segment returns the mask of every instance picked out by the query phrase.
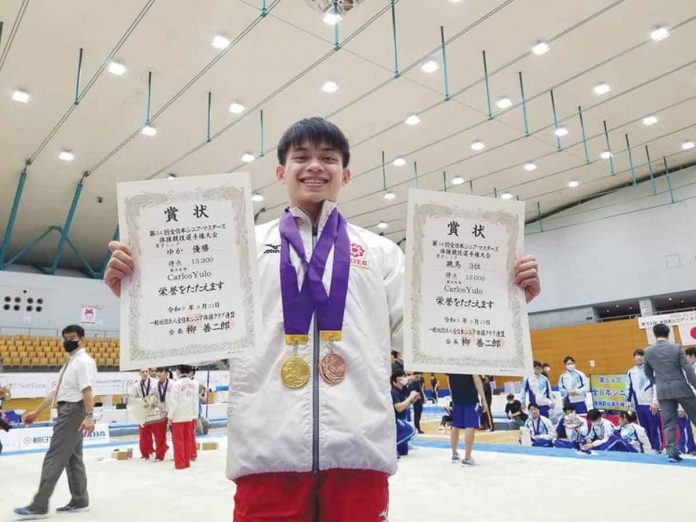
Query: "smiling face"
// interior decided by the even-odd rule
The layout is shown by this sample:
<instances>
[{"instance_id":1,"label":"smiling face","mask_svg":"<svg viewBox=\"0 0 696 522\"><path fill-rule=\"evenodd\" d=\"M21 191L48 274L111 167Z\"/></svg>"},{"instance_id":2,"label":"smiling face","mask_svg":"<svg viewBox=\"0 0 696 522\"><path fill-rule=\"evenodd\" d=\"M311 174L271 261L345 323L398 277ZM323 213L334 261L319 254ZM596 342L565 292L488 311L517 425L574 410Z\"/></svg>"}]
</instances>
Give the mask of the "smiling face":
<instances>
[{"instance_id":1,"label":"smiling face","mask_svg":"<svg viewBox=\"0 0 696 522\"><path fill-rule=\"evenodd\" d=\"M290 205L299 207L309 213L311 217L316 218L321 205L325 200L336 201L340 190L350 180L350 170L343 167L342 156L340 151L325 144L316 144L306 141L302 145L290 148L284 165L279 165L276 169L276 176L279 181L287 186Z\"/></svg>"}]
</instances>

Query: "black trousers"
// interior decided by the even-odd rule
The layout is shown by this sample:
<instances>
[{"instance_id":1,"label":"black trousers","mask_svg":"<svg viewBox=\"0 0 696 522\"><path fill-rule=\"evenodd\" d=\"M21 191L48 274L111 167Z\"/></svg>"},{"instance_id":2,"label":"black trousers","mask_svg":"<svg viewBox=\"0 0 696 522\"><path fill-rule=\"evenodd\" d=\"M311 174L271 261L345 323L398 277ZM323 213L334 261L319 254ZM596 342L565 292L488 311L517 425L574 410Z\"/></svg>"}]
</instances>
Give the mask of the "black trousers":
<instances>
[{"instance_id":1,"label":"black trousers","mask_svg":"<svg viewBox=\"0 0 696 522\"><path fill-rule=\"evenodd\" d=\"M423 400L413 402L414 414L414 424L416 428L419 432L422 431L420 426L420 422L422 414L423 406Z\"/></svg>"}]
</instances>

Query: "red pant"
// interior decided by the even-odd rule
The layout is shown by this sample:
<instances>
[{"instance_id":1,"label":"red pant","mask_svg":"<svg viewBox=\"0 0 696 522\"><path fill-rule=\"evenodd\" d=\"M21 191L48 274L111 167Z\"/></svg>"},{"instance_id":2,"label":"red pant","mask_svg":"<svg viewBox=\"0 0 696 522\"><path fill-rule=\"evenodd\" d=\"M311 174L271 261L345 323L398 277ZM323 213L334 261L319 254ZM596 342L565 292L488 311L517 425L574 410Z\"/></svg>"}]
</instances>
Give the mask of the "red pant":
<instances>
[{"instance_id":1,"label":"red pant","mask_svg":"<svg viewBox=\"0 0 696 522\"><path fill-rule=\"evenodd\" d=\"M191 425L190 421L171 423L171 430L174 454L175 468L180 469L186 468L190 466L191 444Z\"/></svg>"},{"instance_id":2,"label":"red pant","mask_svg":"<svg viewBox=\"0 0 696 522\"><path fill-rule=\"evenodd\" d=\"M333 469L316 473L270 473L244 476L236 480L237 489L235 497L234 522L271 522L275 521L296 522L382 522L387 520L388 504L388 477L386 473L369 470Z\"/></svg>"},{"instance_id":3,"label":"red pant","mask_svg":"<svg viewBox=\"0 0 696 522\"><path fill-rule=\"evenodd\" d=\"M152 425L146 425L142 426L139 426L138 430L139 436L139 446L141 457L148 459L153 452L154 454L153 441L153 436Z\"/></svg>"},{"instance_id":4,"label":"red pant","mask_svg":"<svg viewBox=\"0 0 696 522\"><path fill-rule=\"evenodd\" d=\"M155 441L155 455L158 460L163 460L169 447L168 446L166 441L167 425L166 419L165 421L150 425L151 426Z\"/></svg>"},{"instance_id":5,"label":"red pant","mask_svg":"<svg viewBox=\"0 0 696 522\"><path fill-rule=\"evenodd\" d=\"M197 459L196 440L196 430L197 420L195 419L191 421L190 433L191 439L191 443L189 453L189 459L193 460Z\"/></svg>"}]
</instances>

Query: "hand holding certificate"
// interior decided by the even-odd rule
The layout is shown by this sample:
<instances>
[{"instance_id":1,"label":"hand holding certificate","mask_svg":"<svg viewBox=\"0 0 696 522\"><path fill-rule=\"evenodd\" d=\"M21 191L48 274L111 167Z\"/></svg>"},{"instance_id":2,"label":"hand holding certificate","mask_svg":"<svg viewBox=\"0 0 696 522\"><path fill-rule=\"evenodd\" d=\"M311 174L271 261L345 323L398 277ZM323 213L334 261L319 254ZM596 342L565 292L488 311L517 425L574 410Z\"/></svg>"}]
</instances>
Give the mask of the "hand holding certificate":
<instances>
[{"instance_id":1,"label":"hand holding certificate","mask_svg":"<svg viewBox=\"0 0 696 522\"><path fill-rule=\"evenodd\" d=\"M532 361L525 293L515 279L517 260L521 257L523 244L524 204L479 197L418 190L412 190L409 195L405 314L405 365L408 370L466 374L525 375L532 372Z\"/></svg>"},{"instance_id":2,"label":"hand holding certificate","mask_svg":"<svg viewBox=\"0 0 696 522\"><path fill-rule=\"evenodd\" d=\"M249 181L246 175L234 174L120 183L118 187L119 225L122 242L131 248L110 261L105 280L116 290L109 280L108 270L132 270L132 278L123 279L121 289L121 370L177 364L194 364L202 361L227 358L230 353L253 346L260 326L260 310L257 302L255 245Z\"/></svg>"}]
</instances>

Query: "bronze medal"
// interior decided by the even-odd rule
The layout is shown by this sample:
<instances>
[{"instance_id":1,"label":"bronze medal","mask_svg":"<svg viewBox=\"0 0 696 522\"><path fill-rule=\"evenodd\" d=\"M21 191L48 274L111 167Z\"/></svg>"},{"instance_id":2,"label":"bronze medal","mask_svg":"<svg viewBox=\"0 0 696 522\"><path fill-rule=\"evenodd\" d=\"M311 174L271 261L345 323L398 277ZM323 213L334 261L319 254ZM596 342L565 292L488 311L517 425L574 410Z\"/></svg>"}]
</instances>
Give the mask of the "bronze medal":
<instances>
[{"instance_id":1,"label":"bronze medal","mask_svg":"<svg viewBox=\"0 0 696 522\"><path fill-rule=\"evenodd\" d=\"M293 389L300 388L307 384L308 380L309 380L310 370L309 366L305 360L297 356L293 356L286 360L281 369L281 379L286 386Z\"/></svg>"},{"instance_id":2,"label":"bronze medal","mask_svg":"<svg viewBox=\"0 0 696 522\"><path fill-rule=\"evenodd\" d=\"M319 368L319 373L325 382L330 385L335 385L341 383L346 374L346 362L344 358L333 351L329 351L320 361Z\"/></svg>"}]
</instances>

